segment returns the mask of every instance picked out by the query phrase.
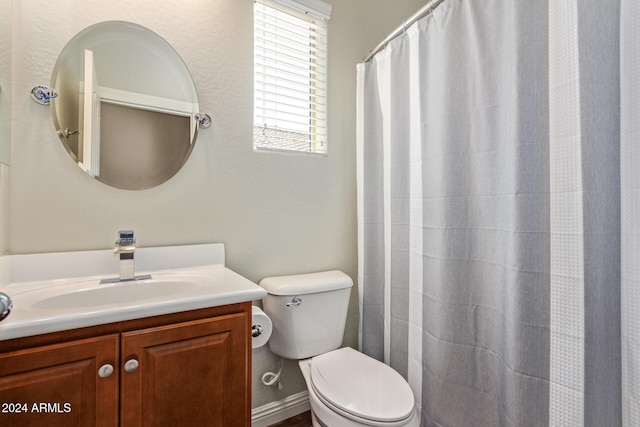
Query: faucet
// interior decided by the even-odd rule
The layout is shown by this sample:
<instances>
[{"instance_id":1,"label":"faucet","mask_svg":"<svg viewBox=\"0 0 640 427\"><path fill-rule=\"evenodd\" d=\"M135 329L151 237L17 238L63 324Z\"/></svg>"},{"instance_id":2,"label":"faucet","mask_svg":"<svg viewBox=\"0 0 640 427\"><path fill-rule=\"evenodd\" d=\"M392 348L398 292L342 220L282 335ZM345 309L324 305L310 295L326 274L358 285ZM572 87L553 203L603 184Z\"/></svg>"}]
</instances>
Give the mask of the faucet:
<instances>
[{"instance_id":1,"label":"faucet","mask_svg":"<svg viewBox=\"0 0 640 427\"><path fill-rule=\"evenodd\" d=\"M134 230L120 230L118 233L119 237L115 243L114 254L119 256L120 261L119 264L119 280L122 281L132 280L135 276L135 265L134 261L135 245Z\"/></svg>"},{"instance_id":2,"label":"faucet","mask_svg":"<svg viewBox=\"0 0 640 427\"><path fill-rule=\"evenodd\" d=\"M119 278L103 279L100 283L111 283L127 281L150 279L150 275L135 276L135 269L134 255L136 247L135 244L134 230L120 230L118 233L118 238L115 243L114 254L119 256Z\"/></svg>"}]
</instances>

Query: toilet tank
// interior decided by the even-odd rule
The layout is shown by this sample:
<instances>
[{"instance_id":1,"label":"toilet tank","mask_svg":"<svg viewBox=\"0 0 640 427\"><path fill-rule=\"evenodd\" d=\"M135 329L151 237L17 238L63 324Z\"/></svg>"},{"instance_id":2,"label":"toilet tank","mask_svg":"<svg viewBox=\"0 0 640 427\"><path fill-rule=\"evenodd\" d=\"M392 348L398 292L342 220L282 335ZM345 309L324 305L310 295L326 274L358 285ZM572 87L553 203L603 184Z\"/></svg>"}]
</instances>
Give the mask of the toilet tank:
<instances>
[{"instance_id":1,"label":"toilet tank","mask_svg":"<svg viewBox=\"0 0 640 427\"><path fill-rule=\"evenodd\" d=\"M342 343L351 290L353 283L350 277L340 271L334 270L325 272L297 275L264 278L259 284L269 293L263 300L263 310L272 319L273 329L269 342L270 349L275 354L288 359L303 359L324 353L339 348Z\"/></svg>"}]
</instances>

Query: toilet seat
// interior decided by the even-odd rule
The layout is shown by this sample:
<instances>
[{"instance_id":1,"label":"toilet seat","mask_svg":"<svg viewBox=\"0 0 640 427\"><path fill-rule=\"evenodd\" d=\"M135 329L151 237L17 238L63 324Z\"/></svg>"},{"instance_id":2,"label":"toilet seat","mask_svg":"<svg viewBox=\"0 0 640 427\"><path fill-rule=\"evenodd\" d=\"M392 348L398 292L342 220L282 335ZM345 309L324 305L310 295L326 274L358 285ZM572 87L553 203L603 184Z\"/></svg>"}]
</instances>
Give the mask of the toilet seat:
<instances>
[{"instance_id":1,"label":"toilet seat","mask_svg":"<svg viewBox=\"0 0 640 427\"><path fill-rule=\"evenodd\" d=\"M412 391L403 377L390 367L372 358L350 348L346 347L311 358L310 374L312 387L320 400L334 411L352 420L371 425L402 425L404 421L413 415L414 409L414 399Z\"/></svg>"}]
</instances>

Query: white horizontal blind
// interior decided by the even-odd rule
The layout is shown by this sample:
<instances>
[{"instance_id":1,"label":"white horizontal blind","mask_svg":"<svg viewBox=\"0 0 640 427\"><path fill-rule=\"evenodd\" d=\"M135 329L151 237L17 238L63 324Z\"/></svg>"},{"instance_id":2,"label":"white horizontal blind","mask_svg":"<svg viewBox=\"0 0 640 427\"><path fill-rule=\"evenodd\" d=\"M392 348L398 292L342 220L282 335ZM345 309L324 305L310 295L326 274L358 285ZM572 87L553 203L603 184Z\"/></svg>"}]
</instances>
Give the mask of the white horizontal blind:
<instances>
[{"instance_id":1,"label":"white horizontal blind","mask_svg":"<svg viewBox=\"0 0 640 427\"><path fill-rule=\"evenodd\" d=\"M280 4L266 0L257 0L254 4L254 149L280 150L316 153L326 153L327 146L326 107L326 43L327 33L325 20L312 18L310 13L304 14L284 7Z\"/></svg>"}]
</instances>

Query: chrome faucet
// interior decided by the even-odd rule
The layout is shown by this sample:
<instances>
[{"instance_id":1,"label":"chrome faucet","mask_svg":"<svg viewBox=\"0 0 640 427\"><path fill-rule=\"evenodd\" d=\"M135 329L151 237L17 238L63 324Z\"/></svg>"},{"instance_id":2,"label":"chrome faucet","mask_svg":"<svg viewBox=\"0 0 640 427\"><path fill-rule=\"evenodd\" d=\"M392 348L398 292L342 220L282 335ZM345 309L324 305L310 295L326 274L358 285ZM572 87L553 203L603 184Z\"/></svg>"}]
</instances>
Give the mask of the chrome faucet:
<instances>
[{"instance_id":1,"label":"chrome faucet","mask_svg":"<svg viewBox=\"0 0 640 427\"><path fill-rule=\"evenodd\" d=\"M115 243L114 254L127 253L131 253L135 252L135 239L133 230L122 230L117 233L119 237Z\"/></svg>"},{"instance_id":2,"label":"chrome faucet","mask_svg":"<svg viewBox=\"0 0 640 427\"><path fill-rule=\"evenodd\" d=\"M119 236L115 243L114 254L119 256L120 261L119 264L119 277L120 281L132 280L135 276L135 265L134 261L135 245L134 230L122 230L118 232Z\"/></svg>"},{"instance_id":3,"label":"chrome faucet","mask_svg":"<svg viewBox=\"0 0 640 427\"><path fill-rule=\"evenodd\" d=\"M134 230L120 230L118 233L118 238L115 243L114 254L119 256L119 278L105 279L101 280L101 283L112 283L117 282L150 279L150 275L135 276L135 266L134 255L136 247L135 243Z\"/></svg>"}]
</instances>

